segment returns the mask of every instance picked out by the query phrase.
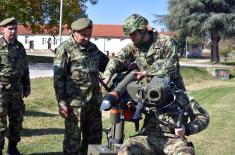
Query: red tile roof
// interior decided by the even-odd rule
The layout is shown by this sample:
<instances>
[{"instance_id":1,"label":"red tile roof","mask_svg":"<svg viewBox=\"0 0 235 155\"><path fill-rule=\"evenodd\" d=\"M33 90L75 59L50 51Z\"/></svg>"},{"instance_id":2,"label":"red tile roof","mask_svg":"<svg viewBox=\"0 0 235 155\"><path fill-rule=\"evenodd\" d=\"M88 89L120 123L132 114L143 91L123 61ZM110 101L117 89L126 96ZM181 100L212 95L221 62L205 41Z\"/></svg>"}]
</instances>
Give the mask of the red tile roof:
<instances>
[{"instance_id":1,"label":"red tile roof","mask_svg":"<svg viewBox=\"0 0 235 155\"><path fill-rule=\"evenodd\" d=\"M92 36L97 37L110 37L121 38L126 37L123 32L122 27L121 25L94 25L93 28L93 32Z\"/></svg>"}]
</instances>

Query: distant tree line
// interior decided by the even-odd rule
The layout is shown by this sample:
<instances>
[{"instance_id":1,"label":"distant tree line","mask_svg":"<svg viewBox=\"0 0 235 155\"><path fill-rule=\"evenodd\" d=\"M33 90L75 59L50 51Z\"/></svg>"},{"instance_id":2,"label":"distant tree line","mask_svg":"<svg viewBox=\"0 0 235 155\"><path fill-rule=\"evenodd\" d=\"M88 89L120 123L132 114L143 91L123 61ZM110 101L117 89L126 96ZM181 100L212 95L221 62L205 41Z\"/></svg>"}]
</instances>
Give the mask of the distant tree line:
<instances>
[{"instance_id":1,"label":"distant tree line","mask_svg":"<svg viewBox=\"0 0 235 155\"><path fill-rule=\"evenodd\" d=\"M48 30L52 32L50 33L58 33L59 28L58 30L60 19L60 4L61 0L1 0L0 3L0 21L1 21L6 18L13 17L17 18L18 21L25 26L31 28L33 33L36 32L41 32L47 29ZM75 20L80 17L86 17L87 2L89 2L93 4L97 4L98 0L63 0L63 25L69 25Z\"/></svg>"}]
</instances>

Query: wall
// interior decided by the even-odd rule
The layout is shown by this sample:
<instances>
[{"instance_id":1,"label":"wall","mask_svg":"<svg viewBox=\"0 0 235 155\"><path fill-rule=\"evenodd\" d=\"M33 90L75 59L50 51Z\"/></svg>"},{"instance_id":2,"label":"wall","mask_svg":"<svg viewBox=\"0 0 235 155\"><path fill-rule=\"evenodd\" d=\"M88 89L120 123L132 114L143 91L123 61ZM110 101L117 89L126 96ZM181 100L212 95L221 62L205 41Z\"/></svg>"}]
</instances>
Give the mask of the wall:
<instances>
[{"instance_id":1,"label":"wall","mask_svg":"<svg viewBox=\"0 0 235 155\"><path fill-rule=\"evenodd\" d=\"M114 53L115 53L121 50L121 48L125 46L127 44L131 42L132 41L128 38L123 39L119 38L110 38L94 37L96 38L91 38L91 40L89 40L98 46L96 47L100 48L98 49L104 52L108 51L111 53L109 54Z\"/></svg>"},{"instance_id":2,"label":"wall","mask_svg":"<svg viewBox=\"0 0 235 155\"><path fill-rule=\"evenodd\" d=\"M18 35L18 40L24 45L25 49L30 49L30 42L32 42L31 47L36 50L50 49L54 50L59 44L60 43L59 41L59 37L57 36L54 38L53 36L49 35ZM65 35L67 36L62 36L62 41L63 41L69 38L69 35Z\"/></svg>"},{"instance_id":3,"label":"wall","mask_svg":"<svg viewBox=\"0 0 235 155\"><path fill-rule=\"evenodd\" d=\"M17 39L24 45L25 49L30 49L30 45L32 48L33 49L38 50L42 50L49 49L54 50L58 45L59 47L59 36L56 36L55 40L54 41L54 37L50 35L18 35ZM114 38L96 37L92 37L90 41L97 45L97 46L102 52L106 53L106 51L109 51L111 55L111 53L115 53L121 50L122 46L123 47L132 41L128 38ZM62 42L68 39L69 37L69 35L63 35L62 38Z\"/></svg>"}]
</instances>

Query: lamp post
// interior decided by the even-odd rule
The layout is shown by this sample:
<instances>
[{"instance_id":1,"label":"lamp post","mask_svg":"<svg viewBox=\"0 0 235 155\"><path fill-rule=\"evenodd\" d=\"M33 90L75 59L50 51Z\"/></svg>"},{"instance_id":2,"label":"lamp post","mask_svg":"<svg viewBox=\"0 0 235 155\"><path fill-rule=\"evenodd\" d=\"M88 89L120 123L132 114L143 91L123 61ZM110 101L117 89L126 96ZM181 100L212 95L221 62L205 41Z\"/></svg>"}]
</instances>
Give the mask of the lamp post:
<instances>
[{"instance_id":1,"label":"lamp post","mask_svg":"<svg viewBox=\"0 0 235 155\"><path fill-rule=\"evenodd\" d=\"M63 0L61 0L60 5L60 20L59 31L59 35L60 45L61 43L61 39L62 35L61 37L62 33L62 22L63 8Z\"/></svg>"}]
</instances>

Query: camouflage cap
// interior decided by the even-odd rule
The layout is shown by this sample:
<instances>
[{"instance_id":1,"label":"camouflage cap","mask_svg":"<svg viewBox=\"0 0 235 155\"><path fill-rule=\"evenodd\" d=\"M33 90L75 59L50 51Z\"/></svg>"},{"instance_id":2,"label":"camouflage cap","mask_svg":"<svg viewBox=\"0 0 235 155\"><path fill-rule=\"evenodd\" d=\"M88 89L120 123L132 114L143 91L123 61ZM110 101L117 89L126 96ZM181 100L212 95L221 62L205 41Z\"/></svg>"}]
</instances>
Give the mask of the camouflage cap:
<instances>
[{"instance_id":1,"label":"camouflage cap","mask_svg":"<svg viewBox=\"0 0 235 155\"><path fill-rule=\"evenodd\" d=\"M137 30L145 30L143 29L147 28L148 24L148 20L142 16L138 14L134 14L130 16L124 21L123 26L123 30L125 34L125 35L129 35Z\"/></svg>"},{"instance_id":2,"label":"camouflage cap","mask_svg":"<svg viewBox=\"0 0 235 155\"><path fill-rule=\"evenodd\" d=\"M86 18L81 18L77 20L72 23L71 26L72 30L79 31L87 28L92 26L92 21L90 19Z\"/></svg>"},{"instance_id":3,"label":"camouflage cap","mask_svg":"<svg viewBox=\"0 0 235 155\"><path fill-rule=\"evenodd\" d=\"M9 25L13 24L11 25L16 25L17 24L17 20L13 17L9 18L8 18L4 20L0 23L0 27L3 27Z\"/></svg>"}]
</instances>

